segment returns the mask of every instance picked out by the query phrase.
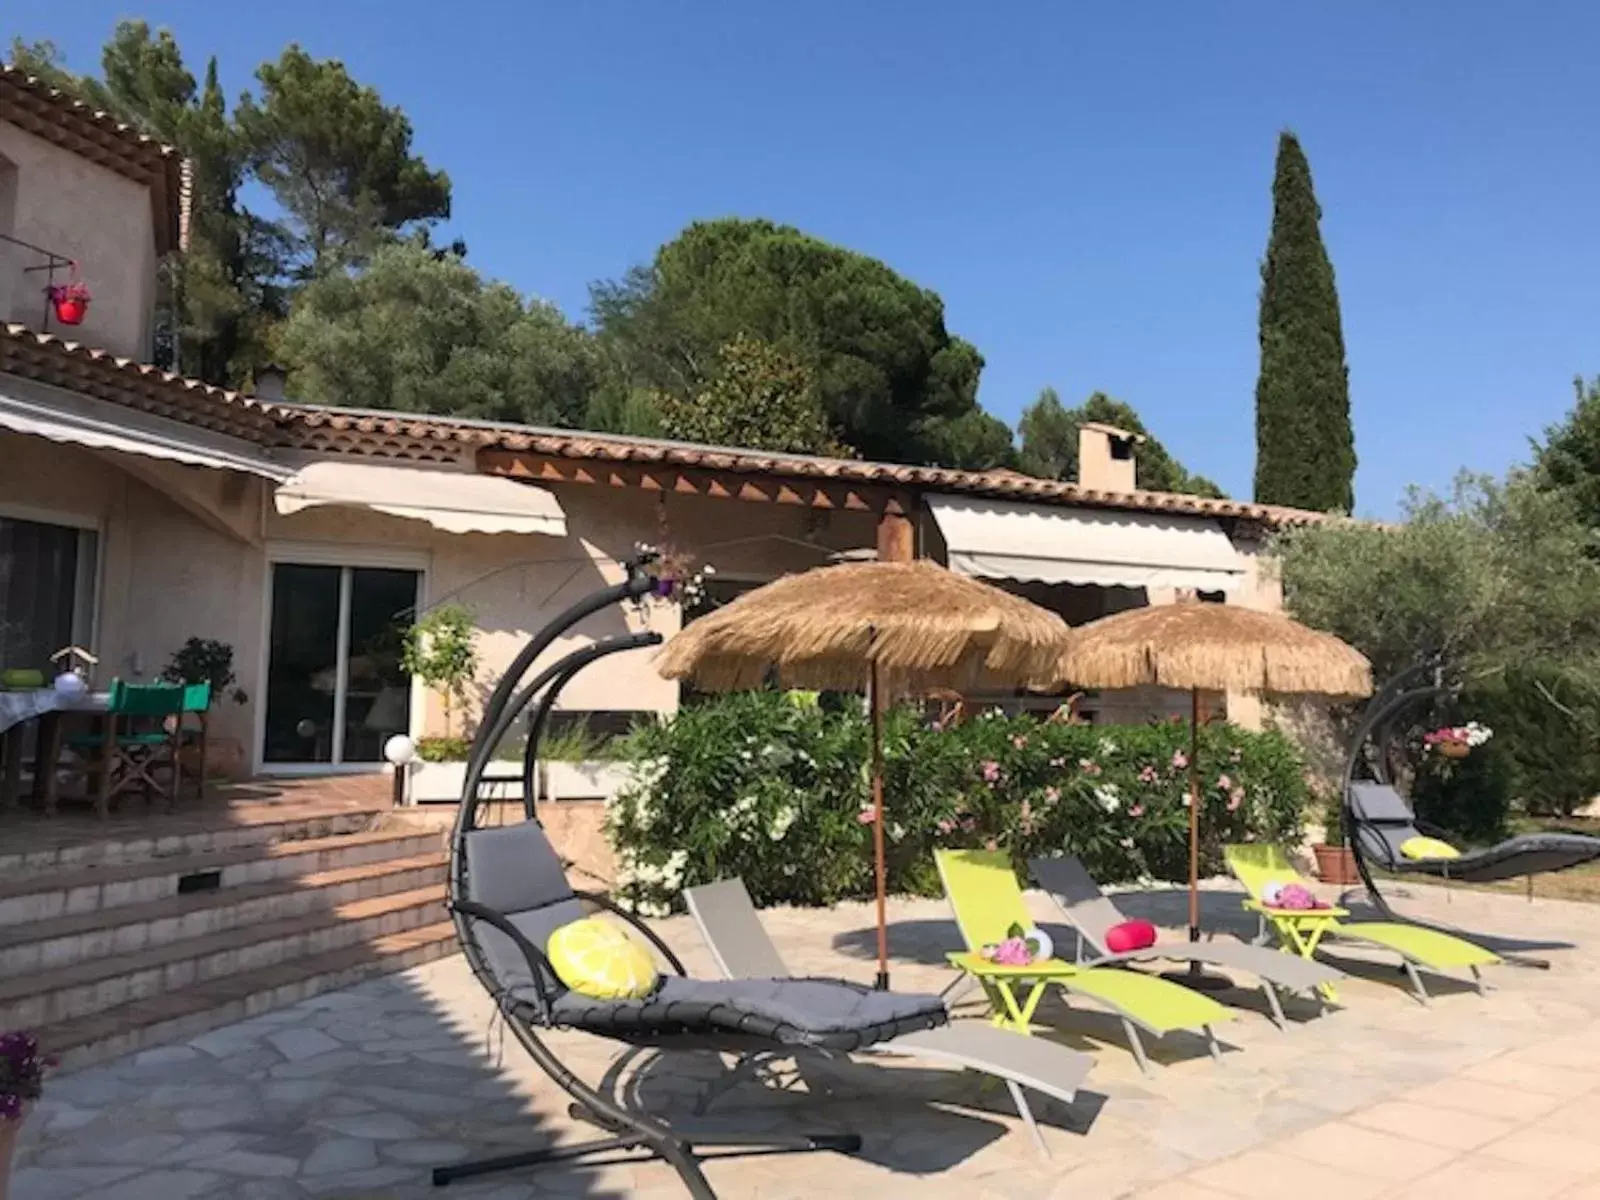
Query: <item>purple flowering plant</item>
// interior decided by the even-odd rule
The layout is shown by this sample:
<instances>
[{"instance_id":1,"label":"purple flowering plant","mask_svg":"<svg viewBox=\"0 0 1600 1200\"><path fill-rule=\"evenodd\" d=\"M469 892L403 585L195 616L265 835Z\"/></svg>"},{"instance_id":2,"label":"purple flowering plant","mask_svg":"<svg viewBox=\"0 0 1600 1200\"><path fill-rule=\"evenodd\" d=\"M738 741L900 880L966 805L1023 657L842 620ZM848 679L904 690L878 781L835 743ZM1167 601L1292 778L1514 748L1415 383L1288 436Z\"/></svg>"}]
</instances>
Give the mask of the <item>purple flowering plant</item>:
<instances>
[{"instance_id":1,"label":"purple flowering plant","mask_svg":"<svg viewBox=\"0 0 1600 1200\"><path fill-rule=\"evenodd\" d=\"M18 1121L22 1118L25 1104L41 1097L44 1073L55 1063L41 1054L38 1040L32 1033L20 1030L0 1033L0 1122Z\"/></svg>"}]
</instances>

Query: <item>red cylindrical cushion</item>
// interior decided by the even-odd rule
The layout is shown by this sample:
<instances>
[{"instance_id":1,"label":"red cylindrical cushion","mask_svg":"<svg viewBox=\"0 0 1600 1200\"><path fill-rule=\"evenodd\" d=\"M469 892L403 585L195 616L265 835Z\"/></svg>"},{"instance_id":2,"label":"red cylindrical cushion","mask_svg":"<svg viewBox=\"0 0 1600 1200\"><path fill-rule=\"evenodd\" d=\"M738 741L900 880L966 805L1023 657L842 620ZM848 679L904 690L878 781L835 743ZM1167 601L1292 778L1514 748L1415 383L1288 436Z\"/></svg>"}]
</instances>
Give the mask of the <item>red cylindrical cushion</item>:
<instances>
[{"instance_id":1,"label":"red cylindrical cushion","mask_svg":"<svg viewBox=\"0 0 1600 1200\"><path fill-rule=\"evenodd\" d=\"M1127 921L1107 929L1104 939L1106 948L1110 953L1119 954L1146 949L1154 945L1157 940L1157 929L1151 922L1137 919Z\"/></svg>"}]
</instances>

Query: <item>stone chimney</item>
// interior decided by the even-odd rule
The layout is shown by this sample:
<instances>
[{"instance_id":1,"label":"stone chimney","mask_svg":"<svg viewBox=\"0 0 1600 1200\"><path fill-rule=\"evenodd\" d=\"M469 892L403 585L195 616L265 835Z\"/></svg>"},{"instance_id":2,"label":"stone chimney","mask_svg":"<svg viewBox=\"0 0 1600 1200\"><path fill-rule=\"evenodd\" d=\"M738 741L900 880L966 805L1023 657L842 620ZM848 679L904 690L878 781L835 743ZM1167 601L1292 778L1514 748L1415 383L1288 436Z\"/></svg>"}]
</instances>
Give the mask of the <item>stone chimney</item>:
<instances>
[{"instance_id":1,"label":"stone chimney","mask_svg":"<svg viewBox=\"0 0 1600 1200\"><path fill-rule=\"evenodd\" d=\"M1136 470L1135 447L1146 440L1144 436L1111 426L1097 423L1084 423L1079 430L1078 484L1087 489L1118 493L1130 493L1136 490Z\"/></svg>"},{"instance_id":2,"label":"stone chimney","mask_svg":"<svg viewBox=\"0 0 1600 1200\"><path fill-rule=\"evenodd\" d=\"M254 369L252 373L253 393L259 399L269 401L282 401L286 399L286 371L282 367L272 363L266 363Z\"/></svg>"}]
</instances>

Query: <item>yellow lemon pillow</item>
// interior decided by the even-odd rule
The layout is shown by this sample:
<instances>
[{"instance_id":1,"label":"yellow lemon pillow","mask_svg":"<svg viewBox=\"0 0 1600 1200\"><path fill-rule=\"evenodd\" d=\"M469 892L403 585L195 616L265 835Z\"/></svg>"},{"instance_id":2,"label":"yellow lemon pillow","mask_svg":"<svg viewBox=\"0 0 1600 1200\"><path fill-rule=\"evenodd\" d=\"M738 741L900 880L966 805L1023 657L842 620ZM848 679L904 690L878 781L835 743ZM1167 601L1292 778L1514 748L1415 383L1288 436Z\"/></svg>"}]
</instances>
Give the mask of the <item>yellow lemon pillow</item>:
<instances>
[{"instance_id":1,"label":"yellow lemon pillow","mask_svg":"<svg viewBox=\"0 0 1600 1200\"><path fill-rule=\"evenodd\" d=\"M613 923L592 917L574 921L555 930L547 941L546 954L560 981L573 991L599 999L627 999L645 997L657 986L658 972L650 953Z\"/></svg>"},{"instance_id":2,"label":"yellow lemon pillow","mask_svg":"<svg viewBox=\"0 0 1600 1200\"><path fill-rule=\"evenodd\" d=\"M1426 837L1413 837L1404 841L1400 847L1401 854L1406 858L1415 860L1432 859L1454 859L1460 857L1458 850L1449 844L1437 839Z\"/></svg>"}]
</instances>

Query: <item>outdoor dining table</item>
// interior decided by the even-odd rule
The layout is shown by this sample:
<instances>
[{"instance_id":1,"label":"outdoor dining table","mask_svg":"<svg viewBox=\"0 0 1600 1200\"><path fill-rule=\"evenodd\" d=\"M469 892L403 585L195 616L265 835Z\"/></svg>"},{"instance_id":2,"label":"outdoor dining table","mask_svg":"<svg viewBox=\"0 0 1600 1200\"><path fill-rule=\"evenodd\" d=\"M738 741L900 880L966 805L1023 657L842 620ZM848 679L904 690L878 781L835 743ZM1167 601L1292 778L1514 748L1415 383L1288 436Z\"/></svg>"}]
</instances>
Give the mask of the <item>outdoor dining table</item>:
<instances>
[{"instance_id":1,"label":"outdoor dining table","mask_svg":"<svg viewBox=\"0 0 1600 1200\"><path fill-rule=\"evenodd\" d=\"M0 756L5 761L0 776L0 809L15 807L19 803L22 762L26 727L31 722L38 722L38 746L33 785L33 798L44 801L47 812L54 809L56 781L55 765L60 753L60 721L62 714L71 712L106 713L110 694L101 692L64 693L51 687L26 690L0 691Z\"/></svg>"}]
</instances>

